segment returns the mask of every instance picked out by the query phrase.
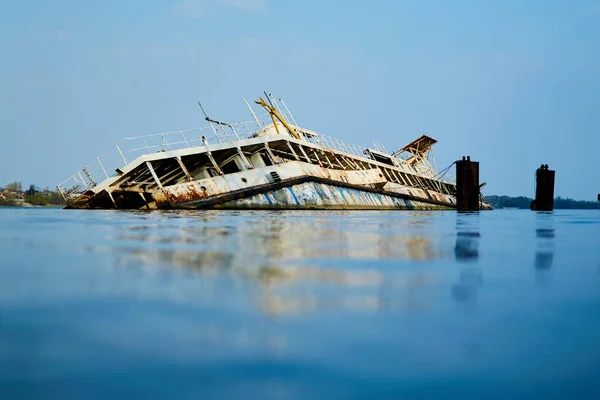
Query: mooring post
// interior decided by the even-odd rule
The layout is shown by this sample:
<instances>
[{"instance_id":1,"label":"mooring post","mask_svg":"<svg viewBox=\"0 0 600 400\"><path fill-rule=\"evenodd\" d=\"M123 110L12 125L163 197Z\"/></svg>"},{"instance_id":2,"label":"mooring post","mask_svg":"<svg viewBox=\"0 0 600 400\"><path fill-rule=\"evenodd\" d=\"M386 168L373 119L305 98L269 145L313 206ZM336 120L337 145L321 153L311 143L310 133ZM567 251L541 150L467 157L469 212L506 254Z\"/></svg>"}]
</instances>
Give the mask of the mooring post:
<instances>
[{"instance_id":1,"label":"mooring post","mask_svg":"<svg viewBox=\"0 0 600 400\"><path fill-rule=\"evenodd\" d=\"M480 196L479 173L479 162L471 161L470 156L464 157L463 155L462 160L456 161L456 187L457 193L456 200L457 211L476 211L480 209Z\"/></svg>"},{"instance_id":2,"label":"mooring post","mask_svg":"<svg viewBox=\"0 0 600 400\"><path fill-rule=\"evenodd\" d=\"M555 174L555 170L550 170L548 164L542 164L536 171L536 181L535 200L532 202L531 209L537 211L553 211L554 192Z\"/></svg>"}]
</instances>

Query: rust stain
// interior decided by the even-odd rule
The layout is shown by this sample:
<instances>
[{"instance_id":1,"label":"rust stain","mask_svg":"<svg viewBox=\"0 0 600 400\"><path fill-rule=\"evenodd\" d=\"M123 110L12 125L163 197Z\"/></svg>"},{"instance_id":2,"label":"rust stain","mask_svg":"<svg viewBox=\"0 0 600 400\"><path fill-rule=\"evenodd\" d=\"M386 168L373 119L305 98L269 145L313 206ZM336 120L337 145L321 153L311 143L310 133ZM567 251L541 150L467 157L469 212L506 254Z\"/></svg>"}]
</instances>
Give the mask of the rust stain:
<instances>
[{"instance_id":1,"label":"rust stain","mask_svg":"<svg viewBox=\"0 0 600 400\"><path fill-rule=\"evenodd\" d=\"M173 206L206 198L209 196L209 191L207 187L197 183L196 181L184 184L163 188L164 193L169 203Z\"/></svg>"}]
</instances>

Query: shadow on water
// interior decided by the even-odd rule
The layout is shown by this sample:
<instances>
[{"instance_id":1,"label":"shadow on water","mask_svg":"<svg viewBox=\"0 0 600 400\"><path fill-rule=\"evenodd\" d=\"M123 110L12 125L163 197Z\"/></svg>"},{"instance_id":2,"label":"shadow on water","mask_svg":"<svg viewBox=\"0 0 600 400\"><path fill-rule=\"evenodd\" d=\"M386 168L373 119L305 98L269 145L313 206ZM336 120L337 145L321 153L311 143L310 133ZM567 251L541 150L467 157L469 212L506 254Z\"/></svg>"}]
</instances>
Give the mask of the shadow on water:
<instances>
[{"instance_id":1,"label":"shadow on water","mask_svg":"<svg viewBox=\"0 0 600 400\"><path fill-rule=\"evenodd\" d=\"M478 265L480 233L479 222L480 217L479 212L457 212L456 217L456 241L454 249L455 260L459 264L460 268L458 282L451 286L452 299L460 303L475 305L477 298L477 292L482 283L483 279L481 269Z\"/></svg>"}]
</instances>

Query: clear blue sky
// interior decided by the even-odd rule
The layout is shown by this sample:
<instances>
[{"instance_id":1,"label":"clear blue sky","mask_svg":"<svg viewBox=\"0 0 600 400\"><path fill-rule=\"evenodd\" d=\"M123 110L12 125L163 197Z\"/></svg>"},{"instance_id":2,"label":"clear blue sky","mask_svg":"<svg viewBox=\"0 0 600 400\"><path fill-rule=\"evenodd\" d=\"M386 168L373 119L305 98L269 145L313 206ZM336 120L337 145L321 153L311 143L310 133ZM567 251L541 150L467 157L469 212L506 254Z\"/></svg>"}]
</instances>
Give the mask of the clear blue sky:
<instances>
[{"instance_id":1,"label":"clear blue sky","mask_svg":"<svg viewBox=\"0 0 600 400\"><path fill-rule=\"evenodd\" d=\"M481 180L488 182L485 194L533 195L533 172L543 162L557 170L556 195L593 200L600 189L600 1L452 1L200 0L0 1L0 185L13 180L53 187L123 137L204 126L196 101L200 98L214 117L232 121L251 119L240 98L255 98L265 89L285 99L301 126L364 145L377 139L393 150L427 131L439 141L435 152L439 168L466 154L481 162Z\"/></svg>"}]
</instances>

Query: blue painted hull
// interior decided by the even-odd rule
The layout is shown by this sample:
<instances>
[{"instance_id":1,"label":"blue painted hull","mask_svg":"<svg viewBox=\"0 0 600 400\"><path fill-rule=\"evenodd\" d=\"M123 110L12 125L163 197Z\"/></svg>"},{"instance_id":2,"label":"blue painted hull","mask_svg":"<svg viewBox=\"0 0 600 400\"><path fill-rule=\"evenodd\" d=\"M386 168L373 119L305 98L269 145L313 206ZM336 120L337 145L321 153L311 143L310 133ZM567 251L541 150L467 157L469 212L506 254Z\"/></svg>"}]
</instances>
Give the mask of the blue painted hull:
<instances>
[{"instance_id":1,"label":"blue painted hull","mask_svg":"<svg viewBox=\"0 0 600 400\"><path fill-rule=\"evenodd\" d=\"M306 182L226 202L212 206L212 208L245 209L373 209L432 210L453 209L451 205L445 206L428 202L398 197L391 195L338 186L316 182ZM202 206L199 204L187 203L186 207Z\"/></svg>"}]
</instances>

